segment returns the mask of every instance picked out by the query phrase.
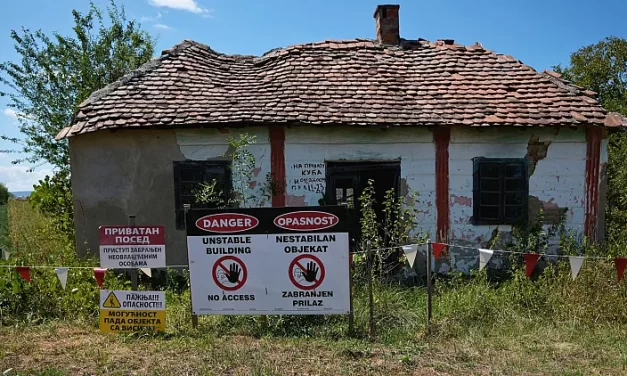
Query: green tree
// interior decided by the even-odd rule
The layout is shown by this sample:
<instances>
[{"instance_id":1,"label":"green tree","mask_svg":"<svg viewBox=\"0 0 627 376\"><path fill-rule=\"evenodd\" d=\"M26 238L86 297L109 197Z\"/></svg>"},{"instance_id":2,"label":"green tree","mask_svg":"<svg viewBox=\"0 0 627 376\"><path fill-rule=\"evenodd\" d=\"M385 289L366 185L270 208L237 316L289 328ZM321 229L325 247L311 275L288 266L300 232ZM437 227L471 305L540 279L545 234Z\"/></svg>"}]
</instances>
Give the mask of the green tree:
<instances>
[{"instance_id":1,"label":"green tree","mask_svg":"<svg viewBox=\"0 0 627 376\"><path fill-rule=\"evenodd\" d=\"M562 74L564 78L576 84L590 89L598 93L599 100L606 110L618 112L627 116L627 40L621 38L609 37L595 44L584 47L573 53L570 58L570 65L566 67L556 66L555 70ZM627 136L624 130L616 130L610 134L608 147L609 157L607 168L608 184L606 213L607 227L607 234L610 239L627 238L627 164Z\"/></svg>"},{"instance_id":2,"label":"green tree","mask_svg":"<svg viewBox=\"0 0 627 376\"><path fill-rule=\"evenodd\" d=\"M4 183L0 183L0 205L4 205L7 204L9 197L11 196L8 190L8 189Z\"/></svg>"},{"instance_id":3,"label":"green tree","mask_svg":"<svg viewBox=\"0 0 627 376\"><path fill-rule=\"evenodd\" d=\"M72 211L69 174L69 156L67 140L56 141L55 137L62 128L70 125L79 105L93 92L120 78L151 59L154 52L155 41L137 22L127 19L123 7L119 7L112 0L105 14L91 2L87 13L72 10L74 24L70 35L62 35L57 32L47 35L40 30L34 31L24 27L20 32L12 30L10 35L14 42L14 47L20 57L20 61L0 63L0 80L8 89L0 94L10 99L9 106L16 111L23 138L2 137L20 146L11 152L24 152L28 157L14 161L38 164L49 163L60 173L58 177L45 180L35 187L35 192L42 190L38 200L32 200L43 210L52 214L64 213L62 221L67 221L66 215ZM65 208L51 208L60 205ZM54 198L53 202L45 201Z\"/></svg>"}]
</instances>

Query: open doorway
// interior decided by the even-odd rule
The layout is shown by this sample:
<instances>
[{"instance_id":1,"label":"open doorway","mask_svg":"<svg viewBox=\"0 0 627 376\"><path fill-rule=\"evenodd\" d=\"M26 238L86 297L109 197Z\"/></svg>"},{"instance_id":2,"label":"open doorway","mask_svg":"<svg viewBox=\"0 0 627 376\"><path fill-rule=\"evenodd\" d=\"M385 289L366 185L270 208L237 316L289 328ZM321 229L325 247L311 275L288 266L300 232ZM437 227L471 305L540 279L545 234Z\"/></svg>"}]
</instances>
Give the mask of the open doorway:
<instances>
[{"instance_id":1,"label":"open doorway","mask_svg":"<svg viewBox=\"0 0 627 376\"><path fill-rule=\"evenodd\" d=\"M351 247L357 243L360 235L360 227L359 223L360 215L359 197L367 186L368 180L373 179L374 185L376 202L374 208L378 217L382 218L384 207L383 203L385 194L389 189L394 188L397 195L399 195L400 179L400 161L391 161L389 162L327 162L327 197L329 205L344 205L351 209L349 217L349 233L351 240Z\"/></svg>"}]
</instances>

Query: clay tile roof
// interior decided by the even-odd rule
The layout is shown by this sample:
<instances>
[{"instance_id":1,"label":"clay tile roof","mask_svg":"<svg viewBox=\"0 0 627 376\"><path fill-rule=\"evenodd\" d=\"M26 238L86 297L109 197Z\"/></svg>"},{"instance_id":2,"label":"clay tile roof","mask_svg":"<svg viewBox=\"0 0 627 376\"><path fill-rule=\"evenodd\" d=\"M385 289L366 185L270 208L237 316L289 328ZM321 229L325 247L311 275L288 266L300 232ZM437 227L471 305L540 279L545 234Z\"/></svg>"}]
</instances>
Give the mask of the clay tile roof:
<instances>
[{"instance_id":1,"label":"clay tile roof","mask_svg":"<svg viewBox=\"0 0 627 376\"><path fill-rule=\"evenodd\" d=\"M211 50L208 46L188 40L163 52L161 56L90 96L79 108L71 125L60 132L57 139L103 129L138 127L158 128L202 125L220 127L230 124L332 124L394 126L448 125L471 126L505 125L518 126L568 126L586 124L610 127L627 126L627 119L617 114L610 114L601 107L593 93L570 84L553 72L539 73L512 57L493 53L478 43L471 46L462 46L451 40L441 40L434 43L422 39L414 41L403 40L400 46L381 45L376 40L354 39L305 44L272 50L261 56L224 55Z\"/></svg>"}]
</instances>

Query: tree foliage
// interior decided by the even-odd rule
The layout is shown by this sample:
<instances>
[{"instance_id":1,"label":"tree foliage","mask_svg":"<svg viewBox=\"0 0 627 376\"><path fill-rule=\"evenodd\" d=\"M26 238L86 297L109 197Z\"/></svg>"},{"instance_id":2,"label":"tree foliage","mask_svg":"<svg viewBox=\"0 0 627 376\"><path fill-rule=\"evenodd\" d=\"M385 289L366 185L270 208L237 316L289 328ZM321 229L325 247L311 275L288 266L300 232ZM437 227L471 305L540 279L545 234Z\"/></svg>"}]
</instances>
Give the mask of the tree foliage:
<instances>
[{"instance_id":1,"label":"tree foliage","mask_svg":"<svg viewBox=\"0 0 627 376\"><path fill-rule=\"evenodd\" d=\"M11 30L15 49L20 57L19 61L0 62L0 80L9 90L0 93L10 99L9 105L17 114L23 138L1 137L15 143L19 149L12 152L22 152L28 156L24 158L13 163L26 162L38 164L50 163L57 172L54 177L48 177L35 186L35 193L31 202L55 219L61 228L72 233L73 212L70 185L68 141L64 140L56 141L55 136L65 127L70 125L79 105L93 92L120 78L150 60L154 51L155 40L134 21L127 19L123 7L118 7L113 0L104 13L91 2L87 13L72 10L74 24L71 35L62 35L56 32L48 35L41 30L33 31L24 27L20 32Z\"/></svg>"},{"instance_id":2,"label":"tree foliage","mask_svg":"<svg viewBox=\"0 0 627 376\"><path fill-rule=\"evenodd\" d=\"M10 194L8 189L4 183L0 183L0 205L4 205L7 204Z\"/></svg>"},{"instance_id":3,"label":"tree foliage","mask_svg":"<svg viewBox=\"0 0 627 376\"><path fill-rule=\"evenodd\" d=\"M556 71L562 73L564 78L574 83L597 92L602 105L606 110L618 112L627 116L627 40L621 38L609 37L595 44L581 48L571 55L569 66L564 68L559 66L555 67ZM622 130L617 130L610 134L608 147L609 155L607 168L608 184L606 214L608 236L612 239L623 238L627 235L627 185L627 134Z\"/></svg>"},{"instance_id":4,"label":"tree foliage","mask_svg":"<svg viewBox=\"0 0 627 376\"><path fill-rule=\"evenodd\" d=\"M10 139L23 147L21 151L30 155L25 161L33 163L47 162L59 169L67 169L69 160L67 141L54 141L55 137L61 129L70 124L78 105L93 92L120 78L150 59L154 51L154 40L134 21L127 20L123 7L119 7L112 1L106 12L108 19L92 2L86 15L73 9L73 35L65 36L55 32L48 36L40 30L34 31L24 27L20 32L12 30L11 35L15 49L22 59L18 62L0 62L0 81L11 89L0 94L10 98L10 106L16 111L24 139Z\"/></svg>"}]
</instances>

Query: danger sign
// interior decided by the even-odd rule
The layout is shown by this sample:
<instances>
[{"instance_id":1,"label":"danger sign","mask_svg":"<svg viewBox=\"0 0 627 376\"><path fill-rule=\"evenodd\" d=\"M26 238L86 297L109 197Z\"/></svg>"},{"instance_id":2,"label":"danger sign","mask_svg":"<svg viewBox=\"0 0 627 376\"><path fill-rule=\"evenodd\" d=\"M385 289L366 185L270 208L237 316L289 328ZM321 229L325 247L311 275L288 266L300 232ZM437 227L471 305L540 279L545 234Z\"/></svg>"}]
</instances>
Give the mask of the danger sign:
<instances>
[{"instance_id":1,"label":"danger sign","mask_svg":"<svg viewBox=\"0 0 627 376\"><path fill-rule=\"evenodd\" d=\"M320 259L312 255L302 255L297 257L290 263L289 270L289 277L291 282L298 288L304 290L312 290L320 286L324 279L325 275L325 269L323 264Z\"/></svg>"},{"instance_id":2,"label":"danger sign","mask_svg":"<svg viewBox=\"0 0 627 376\"><path fill-rule=\"evenodd\" d=\"M246 266L239 258L232 256L224 256L216 261L212 270L213 279L217 286L226 291L234 291L240 289L245 283L247 279L247 274L248 274Z\"/></svg>"},{"instance_id":3,"label":"danger sign","mask_svg":"<svg viewBox=\"0 0 627 376\"><path fill-rule=\"evenodd\" d=\"M100 250L100 267L105 268L119 269L122 268L162 268L166 266L165 247L165 226L100 226L99 230Z\"/></svg>"},{"instance_id":4,"label":"danger sign","mask_svg":"<svg viewBox=\"0 0 627 376\"><path fill-rule=\"evenodd\" d=\"M188 212L187 220L188 248L192 302L192 313L197 314L343 314L349 312L350 293L349 284L349 257L346 207L317 207L313 208L269 208L214 210L196 210Z\"/></svg>"},{"instance_id":5,"label":"danger sign","mask_svg":"<svg viewBox=\"0 0 627 376\"><path fill-rule=\"evenodd\" d=\"M116 333L146 331L165 331L165 321L166 317L165 310L165 293L161 291L122 291L100 290L100 328L101 332Z\"/></svg>"}]
</instances>

